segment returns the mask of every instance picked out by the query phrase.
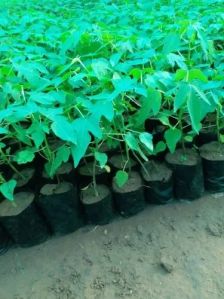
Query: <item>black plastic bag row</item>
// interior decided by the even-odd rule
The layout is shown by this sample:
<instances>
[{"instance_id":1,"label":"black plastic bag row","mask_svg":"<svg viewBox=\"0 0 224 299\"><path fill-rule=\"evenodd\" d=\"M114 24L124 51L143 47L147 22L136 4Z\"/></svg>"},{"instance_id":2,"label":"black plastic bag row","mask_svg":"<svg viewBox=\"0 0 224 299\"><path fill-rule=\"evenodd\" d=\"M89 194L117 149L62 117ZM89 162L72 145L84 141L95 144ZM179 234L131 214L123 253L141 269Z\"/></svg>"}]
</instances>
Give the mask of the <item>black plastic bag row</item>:
<instances>
[{"instance_id":1,"label":"black plastic bag row","mask_svg":"<svg viewBox=\"0 0 224 299\"><path fill-rule=\"evenodd\" d=\"M205 182L205 187L208 191L215 192L224 192L224 144L220 144L219 142L215 141L203 145L200 149L200 154L202 158Z\"/></svg>"}]
</instances>

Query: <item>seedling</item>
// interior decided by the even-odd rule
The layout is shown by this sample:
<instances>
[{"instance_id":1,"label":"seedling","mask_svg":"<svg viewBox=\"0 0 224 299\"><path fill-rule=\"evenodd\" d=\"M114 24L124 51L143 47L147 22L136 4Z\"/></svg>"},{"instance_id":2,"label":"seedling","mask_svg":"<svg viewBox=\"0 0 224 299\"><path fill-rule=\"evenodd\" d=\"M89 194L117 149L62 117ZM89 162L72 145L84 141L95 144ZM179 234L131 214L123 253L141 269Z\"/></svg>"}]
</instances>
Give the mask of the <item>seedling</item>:
<instances>
[{"instance_id":1,"label":"seedling","mask_svg":"<svg viewBox=\"0 0 224 299\"><path fill-rule=\"evenodd\" d=\"M180 141L184 147L184 141L199 133L203 125L203 121L207 114L216 111L217 119L213 124L217 129L219 141L224 140L221 130L223 126L223 47L222 43L223 31L223 8L220 0L202 1L196 5L193 1L174 1L169 5L163 1L156 0L149 4L145 1L117 1L111 6L110 1L97 1L93 3L62 5L59 0L41 1L17 1L2 1L0 17L1 21L0 32L1 39L0 52L0 136L1 160L16 173L17 165L33 163L40 154L45 160L45 169L49 177L53 177L60 165L72 157L76 169L89 151L96 158L95 166L106 167L104 153L99 154L99 145L103 142L108 143L112 141L125 145L127 162L131 151L140 162L146 161L148 156L154 155L168 148L173 153ZM164 139L154 145L152 135L144 130L144 123L147 118L159 120L165 127ZM5 139L11 139L18 147L17 151L7 152L4 146ZM5 175L2 174L0 189L10 188L10 199L12 196L14 181L6 185ZM122 185L127 179L128 170L124 169L116 175ZM62 144L55 149L50 148L51 137L60 139ZM186 135L184 125L187 118L193 132ZM170 124L169 117L177 118L177 125Z\"/></svg>"}]
</instances>

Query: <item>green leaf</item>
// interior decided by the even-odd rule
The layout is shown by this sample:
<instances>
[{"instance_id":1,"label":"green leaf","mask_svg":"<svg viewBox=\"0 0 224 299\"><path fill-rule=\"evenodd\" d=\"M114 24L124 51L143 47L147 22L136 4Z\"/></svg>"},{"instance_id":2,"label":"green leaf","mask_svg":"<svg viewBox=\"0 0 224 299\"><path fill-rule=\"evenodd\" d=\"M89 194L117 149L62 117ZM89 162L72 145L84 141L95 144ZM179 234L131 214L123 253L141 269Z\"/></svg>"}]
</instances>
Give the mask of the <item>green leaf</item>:
<instances>
[{"instance_id":1,"label":"green leaf","mask_svg":"<svg viewBox=\"0 0 224 299\"><path fill-rule=\"evenodd\" d=\"M3 148L7 147L6 146L6 144L1 142L0 143L0 149Z\"/></svg>"},{"instance_id":2,"label":"green leaf","mask_svg":"<svg viewBox=\"0 0 224 299\"><path fill-rule=\"evenodd\" d=\"M122 56L122 53L117 53L113 54L110 58L110 63L112 67L113 67L118 64L118 63Z\"/></svg>"},{"instance_id":3,"label":"green leaf","mask_svg":"<svg viewBox=\"0 0 224 299\"><path fill-rule=\"evenodd\" d=\"M45 105L52 105L56 103L64 104L65 102L65 93L62 91L54 92L56 91L52 91L47 93L41 92L32 92L30 97L30 101Z\"/></svg>"},{"instance_id":4,"label":"green leaf","mask_svg":"<svg viewBox=\"0 0 224 299\"><path fill-rule=\"evenodd\" d=\"M207 82L208 80L206 76L204 74L200 69L191 69L189 72L189 81L198 80L200 80L204 82Z\"/></svg>"},{"instance_id":5,"label":"green leaf","mask_svg":"<svg viewBox=\"0 0 224 299\"><path fill-rule=\"evenodd\" d=\"M158 119L162 124L166 126L170 126L169 116L172 116L171 110L170 112L166 111L165 113L167 114L163 114L163 112L159 113L158 115Z\"/></svg>"},{"instance_id":6,"label":"green leaf","mask_svg":"<svg viewBox=\"0 0 224 299\"><path fill-rule=\"evenodd\" d=\"M175 63L178 67L182 68L186 68L186 66L184 62L185 60L183 56L172 53L171 53L167 55L167 58L172 67L176 66L175 65Z\"/></svg>"},{"instance_id":7,"label":"green leaf","mask_svg":"<svg viewBox=\"0 0 224 299\"><path fill-rule=\"evenodd\" d=\"M45 133L41 130L36 130L38 131L33 131L31 134L31 138L32 138L36 147L37 148L41 147L40 146L43 142L45 138Z\"/></svg>"},{"instance_id":8,"label":"green leaf","mask_svg":"<svg viewBox=\"0 0 224 299\"><path fill-rule=\"evenodd\" d=\"M187 82L191 82L195 80L199 80L205 82L209 81L208 80L206 76L204 74L200 69L190 69L192 70L178 69L175 75L175 80L179 81L182 80L186 80Z\"/></svg>"},{"instance_id":9,"label":"green leaf","mask_svg":"<svg viewBox=\"0 0 224 299\"><path fill-rule=\"evenodd\" d=\"M93 115L89 117L84 119L83 121L83 125L85 125L89 132L91 132L95 137L100 138L102 137L102 131L100 127L100 121L99 117L98 117L94 115Z\"/></svg>"},{"instance_id":10,"label":"green leaf","mask_svg":"<svg viewBox=\"0 0 224 299\"><path fill-rule=\"evenodd\" d=\"M27 116L29 116L38 111L38 108L36 104L31 102L28 102L28 103L24 105L19 105L15 104L10 105L9 108L11 111L11 115L9 115L7 119L10 123L14 123L20 121L20 120L24 120Z\"/></svg>"},{"instance_id":11,"label":"green leaf","mask_svg":"<svg viewBox=\"0 0 224 299\"><path fill-rule=\"evenodd\" d=\"M201 112L201 102L199 98L192 93L191 94L188 99L187 106L188 106L188 110L191 120L193 129L194 129L197 134L200 131L201 127L201 119L202 121Z\"/></svg>"},{"instance_id":12,"label":"green leaf","mask_svg":"<svg viewBox=\"0 0 224 299\"><path fill-rule=\"evenodd\" d=\"M129 133L125 134L125 141L130 149L134 151L138 152L145 161L148 161L148 159L143 152L140 147L138 141L134 135L132 134L134 133L128 132Z\"/></svg>"},{"instance_id":13,"label":"green leaf","mask_svg":"<svg viewBox=\"0 0 224 299\"><path fill-rule=\"evenodd\" d=\"M175 151L177 143L180 141L182 134L182 133L179 129L175 128L171 128L167 130L166 129L164 136L165 139L168 147L171 153L173 153Z\"/></svg>"},{"instance_id":14,"label":"green leaf","mask_svg":"<svg viewBox=\"0 0 224 299\"><path fill-rule=\"evenodd\" d=\"M175 80L178 81L185 79L187 75L188 71L184 69L178 69L175 74Z\"/></svg>"},{"instance_id":15,"label":"green leaf","mask_svg":"<svg viewBox=\"0 0 224 299\"><path fill-rule=\"evenodd\" d=\"M60 117L63 112L63 108L59 107L60 108L40 107L39 106L38 111L39 113L48 119L53 120L51 121L55 121L57 117Z\"/></svg>"},{"instance_id":16,"label":"green leaf","mask_svg":"<svg viewBox=\"0 0 224 299\"><path fill-rule=\"evenodd\" d=\"M14 161L15 161L19 164L25 164L29 162L32 162L33 161L35 157L35 153L34 149L29 149L30 148L26 149L23 150L19 151L18 151L14 157Z\"/></svg>"},{"instance_id":17,"label":"green leaf","mask_svg":"<svg viewBox=\"0 0 224 299\"><path fill-rule=\"evenodd\" d=\"M153 138L152 134L145 132L144 132L140 134L139 137L140 140L146 147L148 149L151 151L153 151Z\"/></svg>"},{"instance_id":18,"label":"green leaf","mask_svg":"<svg viewBox=\"0 0 224 299\"><path fill-rule=\"evenodd\" d=\"M132 91L134 88L136 84L136 80L134 80L128 77L123 77L125 78L117 79L113 79L112 82L116 91L120 93L125 92Z\"/></svg>"},{"instance_id":19,"label":"green leaf","mask_svg":"<svg viewBox=\"0 0 224 299\"><path fill-rule=\"evenodd\" d=\"M136 113L133 118L133 120L135 124L135 126L144 126L145 121L149 118L151 110L151 104L148 98L142 98L141 101L141 107Z\"/></svg>"},{"instance_id":20,"label":"green leaf","mask_svg":"<svg viewBox=\"0 0 224 299\"><path fill-rule=\"evenodd\" d=\"M89 132L88 134L88 129L86 126L86 122L84 118L80 118L80 119L75 120L73 124L75 131L76 129L77 136L79 136L81 137L75 146L73 143L71 146L71 152L74 162L74 166L77 167L81 159L82 158L83 158L90 143L91 139Z\"/></svg>"},{"instance_id":21,"label":"green leaf","mask_svg":"<svg viewBox=\"0 0 224 299\"><path fill-rule=\"evenodd\" d=\"M69 160L70 154L70 149L65 145L62 146L58 149L56 153L56 157L55 160L59 162L57 163L60 164L63 162L65 163Z\"/></svg>"},{"instance_id":22,"label":"green leaf","mask_svg":"<svg viewBox=\"0 0 224 299\"><path fill-rule=\"evenodd\" d=\"M94 155L95 155L95 159L98 161L101 168L104 168L107 162L108 158L106 154L104 153L99 152L95 152Z\"/></svg>"},{"instance_id":23,"label":"green leaf","mask_svg":"<svg viewBox=\"0 0 224 299\"><path fill-rule=\"evenodd\" d=\"M150 103L150 107L153 112L153 115L157 115L159 113L161 106L161 102L162 100L160 92L155 89L151 88L148 88L148 100Z\"/></svg>"},{"instance_id":24,"label":"green leaf","mask_svg":"<svg viewBox=\"0 0 224 299\"><path fill-rule=\"evenodd\" d=\"M103 79L106 75L108 71L108 63L106 59L97 59L99 60L94 60L91 65L95 75L99 80Z\"/></svg>"},{"instance_id":25,"label":"green leaf","mask_svg":"<svg viewBox=\"0 0 224 299\"><path fill-rule=\"evenodd\" d=\"M157 154L166 150L166 145L163 141L159 141L156 145L155 147L154 154Z\"/></svg>"},{"instance_id":26,"label":"green leaf","mask_svg":"<svg viewBox=\"0 0 224 299\"><path fill-rule=\"evenodd\" d=\"M131 149L135 151L138 151L139 149L139 145L137 140L134 135L130 132L129 131L126 135L125 133L125 141L129 147Z\"/></svg>"},{"instance_id":27,"label":"green leaf","mask_svg":"<svg viewBox=\"0 0 224 299\"><path fill-rule=\"evenodd\" d=\"M9 133L8 129L4 128L0 128L0 134L5 134Z\"/></svg>"},{"instance_id":28,"label":"green leaf","mask_svg":"<svg viewBox=\"0 0 224 299\"><path fill-rule=\"evenodd\" d=\"M193 136L191 135L186 135L185 137L184 135L184 140L187 142L192 142L193 140Z\"/></svg>"},{"instance_id":29,"label":"green leaf","mask_svg":"<svg viewBox=\"0 0 224 299\"><path fill-rule=\"evenodd\" d=\"M103 115L107 120L112 121L112 120L114 116L113 102L111 101L100 101L91 107L91 111L94 116L98 118L101 118Z\"/></svg>"},{"instance_id":30,"label":"green leaf","mask_svg":"<svg viewBox=\"0 0 224 299\"><path fill-rule=\"evenodd\" d=\"M75 32L71 32L69 36L66 38L65 42L61 43L60 42L61 48L61 55L65 55L65 53L69 50L71 50L73 53L76 48L80 40L82 33L81 31L73 31Z\"/></svg>"},{"instance_id":31,"label":"green leaf","mask_svg":"<svg viewBox=\"0 0 224 299\"><path fill-rule=\"evenodd\" d=\"M178 90L175 97L174 102L174 112L175 112L182 107L182 105L186 103L187 101L187 97L190 91L189 85L185 83L183 83L181 82L178 87Z\"/></svg>"},{"instance_id":32,"label":"green leaf","mask_svg":"<svg viewBox=\"0 0 224 299\"><path fill-rule=\"evenodd\" d=\"M219 136L221 143L224 143L224 135L223 134L219 134Z\"/></svg>"},{"instance_id":33,"label":"green leaf","mask_svg":"<svg viewBox=\"0 0 224 299\"><path fill-rule=\"evenodd\" d=\"M137 68L133 68L129 73L129 75L133 76L133 79L134 77L137 81L138 80L142 77L143 73L143 71L141 69Z\"/></svg>"},{"instance_id":34,"label":"green leaf","mask_svg":"<svg viewBox=\"0 0 224 299\"><path fill-rule=\"evenodd\" d=\"M45 165L45 170L48 175L48 176L52 178L55 174L62 163L66 163L69 159L70 155L70 148L69 148L65 145L63 145L57 150L55 158L51 161L47 162Z\"/></svg>"},{"instance_id":35,"label":"green leaf","mask_svg":"<svg viewBox=\"0 0 224 299\"><path fill-rule=\"evenodd\" d=\"M75 130L74 129L73 123L68 121L65 117L61 116L56 116L54 119L54 121L51 126L52 131L53 131L56 136L65 141L70 142L73 144L77 144L77 134Z\"/></svg>"},{"instance_id":36,"label":"green leaf","mask_svg":"<svg viewBox=\"0 0 224 299\"><path fill-rule=\"evenodd\" d=\"M199 89L196 85L191 84L191 89L194 90L194 91L197 95L198 96L203 100L206 104L211 105L209 101L203 91Z\"/></svg>"},{"instance_id":37,"label":"green leaf","mask_svg":"<svg viewBox=\"0 0 224 299\"><path fill-rule=\"evenodd\" d=\"M37 121L33 121L33 122L29 128L28 128L27 132L30 136L34 143L36 147L37 148L41 147L40 146L43 142L45 138L45 130L46 132L48 128L47 125L43 122L41 123Z\"/></svg>"},{"instance_id":38,"label":"green leaf","mask_svg":"<svg viewBox=\"0 0 224 299\"><path fill-rule=\"evenodd\" d=\"M208 50L208 41L206 35L204 35L204 34L200 28L200 24L199 26L197 22L193 27L195 27L193 28L197 31L198 39L199 37L201 47L205 55L205 56L207 60Z\"/></svg>"},{"instance_id":39,"label":"green leaf","mask_svg":"<svg viewBox=\"0 0 224 299\"><path fill-rule=\"evenodd\" d=\"M6 199L11 200L9 201L13 201L14 198L13 197L14 190L17 183L16 180L12 180L14 179L10 180L9 181L4 183L0 185L0 191Z\"/></svg>"},{"instance_id":40,"label":"green leaf","mask_svg":"<svg viewBox=\"0 0 224 299\"><path fill-rule=\"evenodd\" d=\"M176 34L170 34L168 35L167 35L164 41L163 52L163 54L168 54L172 52L177 52L180 48L180 37Z\"/></svg>"},{"instance_id":41,"label":"green leaf","mask_svg":"<svg viewBox=\"0 0 224 299\"><path fill-rule=\"evenodd\" d=\"M121 188L128 180L128 173L124 171L120 170L116 172L115 181L118 187Z\"/></svg>"},{"instance_id":42,"label":"green leaf","mask_svg":"<svg viewBox=\"0 0 224 299\"><path fill-rule=\"evenodd\" d=\"M83 79L87 77L87 75L83 73L78 73L80 74L77 74L69 79L69 84L74 88L79 88L84 85L84 81Z\"/></svg>"}]
</instances>

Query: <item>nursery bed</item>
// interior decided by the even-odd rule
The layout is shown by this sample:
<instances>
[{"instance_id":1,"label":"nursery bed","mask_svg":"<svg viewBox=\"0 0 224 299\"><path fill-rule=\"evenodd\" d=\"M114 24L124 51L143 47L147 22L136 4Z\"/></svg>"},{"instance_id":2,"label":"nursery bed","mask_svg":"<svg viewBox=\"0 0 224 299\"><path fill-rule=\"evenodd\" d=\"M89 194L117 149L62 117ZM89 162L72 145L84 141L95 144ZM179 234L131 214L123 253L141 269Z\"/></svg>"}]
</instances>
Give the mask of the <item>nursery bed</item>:
<instances>
[{"instance_id":1,"label":"nursery bed","mask_svg":"<svg viewBox=\"0 0 224 299\"><path fill-rule=\"evenodd\" d=\"M224 242L224 230L223 203L224 193L207 195L197 201L191 202L184 201L163 206L148 206L142 213L127 219L119 219L106 226L89 226L80 229L74 233L63 237L51 239L40 245L26 249L13 249L0 258L0 298L15 299L96 299L134 298L143 299L156 299L160 298L185 299L222 299L224 295L224 277L223 272L224 258L223 254Z\"/></svg>"}]
</instances>

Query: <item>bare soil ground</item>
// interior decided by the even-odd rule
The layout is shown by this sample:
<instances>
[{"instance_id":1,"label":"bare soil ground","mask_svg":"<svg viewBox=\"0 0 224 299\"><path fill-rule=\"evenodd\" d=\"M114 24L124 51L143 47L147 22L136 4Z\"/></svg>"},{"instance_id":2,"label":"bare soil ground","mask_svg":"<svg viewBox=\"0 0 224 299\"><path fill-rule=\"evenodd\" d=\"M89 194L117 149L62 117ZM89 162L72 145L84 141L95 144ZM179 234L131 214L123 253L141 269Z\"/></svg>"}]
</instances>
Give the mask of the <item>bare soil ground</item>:
<instances>
[{"instance_id":1,"label":"bare soil ground","mask_svg":"<svg viewBox=\"0 0 224 299\"><path fill-rule=\"evenodd\" d=\"M44 244L28 249L13 249L0 258L0 299L113 299L117 298L152 299L224 299L224 194L205 195L199 200L192 202L179 202L164 206L148 206L145 211L133 217L126 219L119 218L109 225L98 227L85 227L74 233L67 236L49 240Z\"/></svg>"}]
</instances>

